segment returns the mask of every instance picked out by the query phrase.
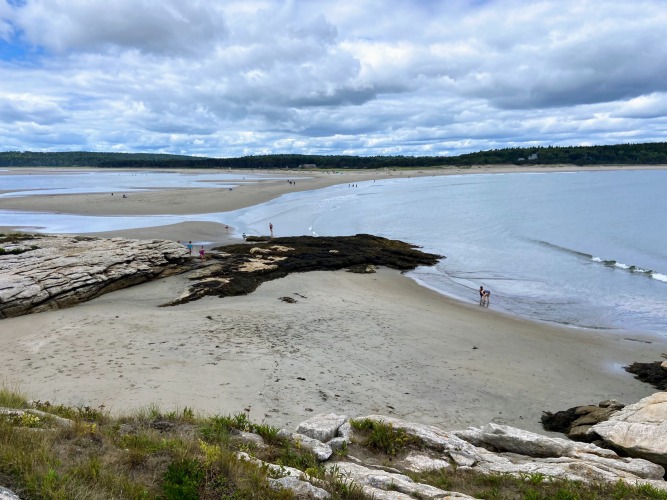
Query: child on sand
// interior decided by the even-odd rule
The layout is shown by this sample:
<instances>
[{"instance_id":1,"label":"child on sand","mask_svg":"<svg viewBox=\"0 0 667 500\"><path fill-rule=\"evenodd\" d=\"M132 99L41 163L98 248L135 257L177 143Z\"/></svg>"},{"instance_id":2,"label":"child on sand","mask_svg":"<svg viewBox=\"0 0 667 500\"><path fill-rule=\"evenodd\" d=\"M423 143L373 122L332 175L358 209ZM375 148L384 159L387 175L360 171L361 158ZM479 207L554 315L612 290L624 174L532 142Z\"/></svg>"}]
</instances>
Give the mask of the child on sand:
<instances>
[{"instance_id":1,"label":"child on sand","mask_svg":"<svg viewBox=\"0 0 667 500\"><path fill-rule=\"evenodd\" d=\"M204 261L205 259L205 251L204 246L201 246L200 250L199 251L199 255L201 260Z\"/></svg>"}]
</instances>

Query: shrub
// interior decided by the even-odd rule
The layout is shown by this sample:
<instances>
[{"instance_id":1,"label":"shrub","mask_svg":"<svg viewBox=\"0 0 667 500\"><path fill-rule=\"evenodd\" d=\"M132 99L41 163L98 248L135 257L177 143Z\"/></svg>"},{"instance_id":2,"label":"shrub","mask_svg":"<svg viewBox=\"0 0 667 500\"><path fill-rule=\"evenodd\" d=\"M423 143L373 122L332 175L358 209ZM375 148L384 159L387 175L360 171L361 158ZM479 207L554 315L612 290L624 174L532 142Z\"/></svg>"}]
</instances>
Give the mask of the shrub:
<instances>
[{"instance_id":1,"label":"shrub","mask_svg":"<svg viewBox=\"0 0 667 500\"><path fill-rule=\"evenodd\" d=\"M170 464L165 472L162 485L165 499L170 500L195 500L199 499L199 488L201 483L204 478L204 472L199 462L193 459L186 458Z\"/></svg>"}]
</instances>

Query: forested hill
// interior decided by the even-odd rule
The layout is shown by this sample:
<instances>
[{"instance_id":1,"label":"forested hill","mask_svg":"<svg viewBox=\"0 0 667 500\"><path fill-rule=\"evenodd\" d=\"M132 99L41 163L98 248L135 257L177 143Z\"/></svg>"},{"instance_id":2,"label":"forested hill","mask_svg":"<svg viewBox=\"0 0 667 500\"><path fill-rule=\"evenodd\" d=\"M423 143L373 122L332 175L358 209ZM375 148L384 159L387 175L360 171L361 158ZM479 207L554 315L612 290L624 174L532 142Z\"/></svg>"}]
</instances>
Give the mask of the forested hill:
<instances>
[{"instance_id":1,"label":"forested hill","mask_svg":"<svg viewBox=\"0 0 667 500\"><path fill-rule=\"evenodd\" d=\"M184 162L201 159L196 157L180 155L134 153L116 153L106 152L102 153L92 152L24 152L12 151L10 152L0 152L0 166L4 167L11 166L67 166L96 167L106 163L138 162L156 166L173 161Z\"/></svg>"},{"instance_id":2,"label":"forested hill","mask_svg":"<svg viewBox=\"0 0 667 500\"><path fill-rule=\"evenodd\" d=\"M307 167L320 169L423 167L487 165L511 164L518 165L547 165L562 164L585 165L650 165L667 164L667 142L602 146L511 148L484 151L456 156L424 156L420 157L406 156L375 156L371 157L334 155L323 156L315 155L266 155L235 158L208 158L162 154L71 152L46 153L26 152L0 152L0 167L15 166L71 166L121 168L257 168L266 169Z\"/></svg>"}]
</instances>

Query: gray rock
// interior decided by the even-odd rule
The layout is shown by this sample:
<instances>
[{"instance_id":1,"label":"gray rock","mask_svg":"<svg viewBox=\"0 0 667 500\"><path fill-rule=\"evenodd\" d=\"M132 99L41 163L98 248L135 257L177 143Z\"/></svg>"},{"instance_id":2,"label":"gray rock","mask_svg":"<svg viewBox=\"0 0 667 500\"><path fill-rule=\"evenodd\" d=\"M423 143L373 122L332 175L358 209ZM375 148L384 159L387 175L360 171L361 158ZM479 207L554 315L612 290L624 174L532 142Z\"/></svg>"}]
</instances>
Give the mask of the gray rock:
<instances>
[{"instance_id":1,"label":"gray rock","mask_svg":"<svg viewBox=\"0 0 667 500\"><path fill-rule=\"evenodd\" d=\"M293 476L287 476L277 479L269 479L269 484L275 489L287 489L293 492L298 499L327 499L332 496L327 491L317 487L306 481L301 480Z\"/></svg>"},{"instance_id":2,"label":"gray rock","mask_svg":"<svg viewBox=\"0 0 667 500\"><path fill-rule=\"evenodd\" d=\"M260 435L253 433L242 431L232 432L232 436L236 439L252 445L259 449L267 448L263 439Z\"/></svg>"},{"instance_id":3,"label":"gray rock","mask_svg":"<svg viewBox=\"0 0 667 500\"><path fill-rule=\"evenodd\" d=\"M574 453L587 453L610 457L617 456L613 451L600 448L591 444L574 442L565 439L548 437L508 426L490 423L482 428L471 428L465 431L456 431L456 435L471 442L477 446L490 446L500 451L510 452L531 457L555 457L570 456Z\"/></svg>"},{"instance_id":4,"label":"gray rock","mask_svg":"<svg viewBox=\"0 0 667 500\"><path fill-rule=\"evenodd\" d=\"M0 415L4 414L14 416L20 416L26 414L32 414L42 419L46 419L61 427L74 427L75 423L73 420L61 417L53 414L30 408L26 409L17 409L0 407Z\"/></svg>"},{"instance_id":5,"label":"gray rock","mask_svg":"<svg viewBox=\"0 0 667 500\"><path fill-rule=\"evenodd\" d=\"M348 420L347 422L346 422L340 426L337 432L337 436L340 437L344 438L346 441L350 442L352 438L353 432L353 430Z\"/></svg>"},{"instance_id":6,"label":"gray rock","mask_svg":"<svg viewBox=\"0 0 667 500\"><path fill-rule=\"evenodd\" d=\"M430 457L430 456L414 452L410 452L402 461L402 465L404 465L405 469L414 472L418 472L431 471L451 468L450 463L446 460Z\"/></svg>"},{"instance_id":7,"label":"gray rock","mask_svg":"<svg viewBox=\"0 0 667 500\"><path fill-rule=\"evenodd\" d=\"M332 447L320 441L298 433L292 433L283 429L281 429L278 434L279 436L289 438L298 443L303 447L313 452L316 457L320 462L328 460L333 453Z\"/></svg>"},{"instance_id":8,"label":"gray rock","mask_svg":"<svg viewBox=\"0 0 667 500\"><path fill-rule=\"evenodd\" d=\"M452 451L448 453L449 455L456 465L460 467L471 467L477 462L476 458L465 453Z\"/></svg>"},{"instance_id":9,"label":"gray rock","mask_svg":"<svg viewBox=\"0 0 667 500\"><path fill-rule=\"evenodd\" d=\"M238 459L250 462L261 467L266 467L275 475L279 477L285 477L289 476L301 479L306 477L305 473L298 469L292 467L273 464L255 458L244 452L237 452L236 455Z\"/></svg>"},{"instance_id":10,"label":"gray rock","mask_svg":"<svg viewBox=\"0 0 667 500\"><path fill-rule=\"evenodd\" d=\"M340 437L336 437L328 441L327 442L326 444L331 447L332 450L335 451L342 449L350 442L344 438Z\"/></svg>"},{"instance_id":11,"label":"gray rock","mask_svg":"<svg viewBox=\"0 0 667 500\"><path fill-rule=\"evenodd\" d=\"M368 419L374 421L392 425L396 429L402 429L407 433L420 439L425 445L434 450L445 452L463 452L474 458L477 454L477 450L467 441L457 436L457 433L451 432L446 432L436 427L423 424L407 422L400 419L378 415L365 416L354 420L359 420Z\"/></svg>"},{"instance_id":12,"label":"gray rock","mask_svg":"<svg viewBox=\"0 0 667 500\"><path fill-rule=\"evenodd\" d=\"M30 250L20 254L0 254L0 319L71 306L109 292L184 270L194 262L187 254L187 250L181 245L172 241L152 240L145 241L116 238L110 239L44 235L36 235L19 243Z\"/></svg>"},{"instance_id":13,"label":"gray rock","mask_svg":"<svg viewBox=\"0 0 667 500\"><path fill-rule=\"evenodd\" d=\"M550 478L562 479L571 481L616 483L620 480L630 484L650 484L659 489L667 491L667 482L657 479L646 479L621 468L625 466L635 471L640 470L637 463L627 462L634 459L619 459L615 461L596 456L575 458L571 457L542 458L528 457L509 453L489 454L486 459L477 463L471 470L485 474L509 474L518 476L528 474L540 474ZM657 472L655 465L644 461L647 468L641 475L653 475Z\"/></svg>"},{"instance_id":14,"label":"gray rock","mask_svg":"<svg viewBox=\"0 0 667 500\"><path fill-rule=\"evenodd\" d=\"M616 448L624 450L629 456L643 458L667 468L667 392L658 392L632 405L627 406L615 414L607 421L594 425L591 430L601 437L605 442Z\"/></svg>"},{"instance_id":15,"label":"gray rock","mask_svg":"<svg viewBox=\"0 0 667 500\"><path fill-rule=\"evenodd\" d=\"M327 414L319 414L303 422L297 427L296 432L317 440L322 442L326 442L334 438L341 425L347 421L347 417L343 415L339 415L332 413Z\"/></svg>"},{"instance_id":16,"label":"gray rock","mask_svg":"<svg viewBox=\"0 0 667 500\"><path fill-rule=\"evenodd\" d=\"M384 498L398 499L429 498L439 499L448 498L463 498L468 499L473 498L459 493L445 491L435 487L415 482L407 476L369 468L349 462L340 462L333 464L327 464L326 468L330 472L339 474L339 478L347 483L355 483L363 487L364 493L377 499ZM403 495L392 495L399 492Z\"/></svg>"},{"instance_id":17,"label":"gray rock","mask_svg":"<svg viewBox=\"0 0 667 500\"><path fill-rule=\"evenodd\" d=\"M667 489L667 483L660 481L665 471L659 465L640 459L622 458L612 451L589 444L574 442L558 438L551 438L507 426L489 424L481 428L473 428L456 433L463 438L469 438L479 446L491 447L498 452L492 452L478 448L478 461L470 469L487 474L511 474L515 475L536 473L555 478L587 482L593 481L616 482L620 480L633 484L637 482L649 484L661 489Z\"/></svg>"},{"instance_id":18,"label":"gray rock","mask_svg":"<svg viewBox=\"0 0 667 500\"><path fill-rule=\"evenodd\" d=\"M0 487L0 500L20 500L18 496L15 493L8 489L3 487Z\"/></svg>"}]
</instances>

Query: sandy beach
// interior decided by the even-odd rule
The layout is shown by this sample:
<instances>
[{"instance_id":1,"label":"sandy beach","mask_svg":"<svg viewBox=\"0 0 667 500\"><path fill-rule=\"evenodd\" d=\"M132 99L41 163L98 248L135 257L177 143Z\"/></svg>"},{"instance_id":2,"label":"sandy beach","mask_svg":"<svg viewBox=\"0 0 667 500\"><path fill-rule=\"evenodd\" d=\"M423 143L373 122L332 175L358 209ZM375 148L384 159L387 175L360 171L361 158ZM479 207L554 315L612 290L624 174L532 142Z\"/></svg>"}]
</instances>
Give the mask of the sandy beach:
<instances>
[{"instance_id":1,"label":"sandy beach","mask_svg":"<svg viewBox=\"0 0 667 500\"><path fill-rule=\"evenodd\" d=\"M265 284L248 297L208 298L175 307L157 307L181 294L189 282L185 274L111 293L77 307L0 321L0 378L8 387L17 387L31 398L67 404L101 406L117 414L155 404L165 410L187 406L206 414L249 412L251 419L277 426L292 426L316 413L331 411L355 416L380 413L454 429L491 422L504 423L539 432L541 411L554 411L611 398L630 404L655 391L621 369L634 361L655 362L666 348L665 338L564 328L509 317L493 310L448 299L391 270L382 269L377 274L361 275L341 271L298 274ZM190 214L225 211L257 204L294 189L304 190L392 175L434 175L417 171L396 173L352 172L340 175L316 174L291 186L284 179L240 186L231 191L210 188L134 193L127 199L112 199L108 194L0 198L0 209L37 210L99 215ZM235 242L220 223L188 222L169 226L103 233L108 236ZM277 299L285 295L297 299L293 305Z\"/></svg>"}]
</instances>

